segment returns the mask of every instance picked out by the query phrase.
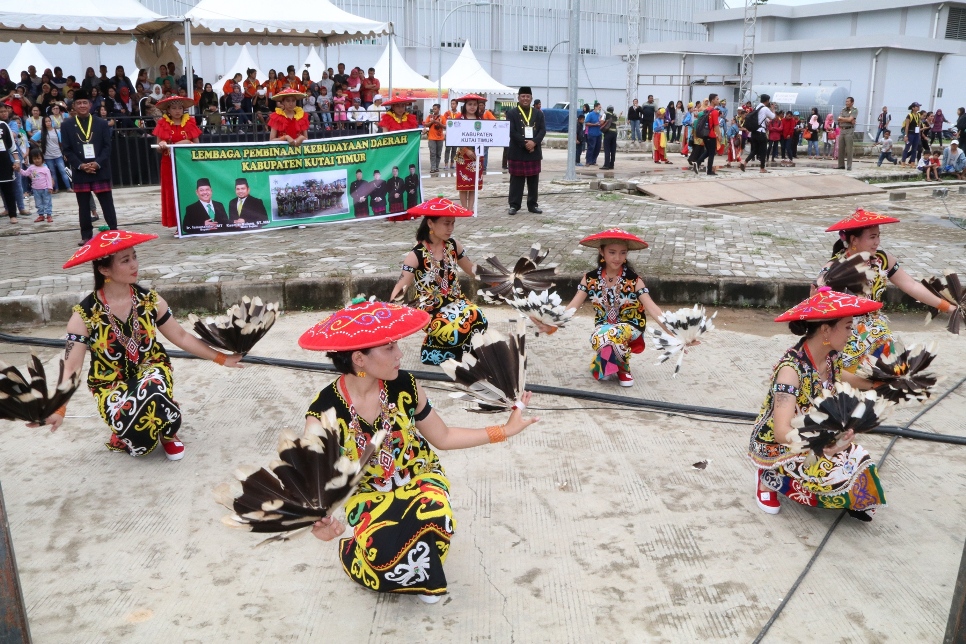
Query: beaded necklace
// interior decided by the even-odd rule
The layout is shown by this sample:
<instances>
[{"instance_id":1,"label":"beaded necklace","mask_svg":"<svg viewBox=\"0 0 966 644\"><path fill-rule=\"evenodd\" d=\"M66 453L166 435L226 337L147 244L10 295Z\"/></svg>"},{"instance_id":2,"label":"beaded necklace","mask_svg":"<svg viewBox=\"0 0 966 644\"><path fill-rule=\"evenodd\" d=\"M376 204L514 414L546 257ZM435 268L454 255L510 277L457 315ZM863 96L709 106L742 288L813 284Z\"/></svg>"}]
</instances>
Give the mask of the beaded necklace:
<instances>
[{"instance_id":1,"label":"beaded necklace","mask_svg":"<svg viewBox=\"0 0 966 644\"><path fill-rule=\"evenodd\" d=\"M103 289L101 289L100 294L104 310L107 315L110 327L118 340L125 348L126 355L131 362L138 364L140 360L140 355L138 343L136 339L141 336L141 328L137 312L137 300L135 294L134 288L130 287L132 306L130 315L132 333L130 337L124 334L118 320L112 313Z\"/></svg>"},{"instance_id":2,"label":"beaded necklace","mask_svg":"<svg viewBox=\"0 0 966 644\"><path fill-rule=\"evenodd\" d=\"M384 381L380 380L378 384L379 390L380 414L371 426L385 431L385 437L381 448L378 453L378 463L383 469L385 479L390 478L394 472L395 464L391 448L392 436L392 418L395 414L396 406L389 403L387 390ZM348 427L351 434L350 439L354 441L360 453L364 450L367 444L367 439L361 428L360 418L353 404L345 382L345 376L341 376L339 383L340 390L347 404L350 416ZM373 458L377 457L374 453Z\"/></svg>"},{"instance_id":3,"label":"beaded necklace","mask_svg":"<svg viewBox=\"0 0 966 644\"><path fill-rule=\"evenodd\" d=\"M624 277L624 272L623 268L621 274L613 285L609 285L609 278L606 273L605 269L602 267L598 269L599 279L602 285L603 295L603 299L606 309L606 316L608 324L616 324L618 321L618 306L617 289Z\"/></svg>"},{"instance_id":4,"label":"beaded necklace","mask_svg":"<svg viewBox=\"0 0 966 644\"><path fill-rule=\"evenodd\" d=\"M450 290L450 283L447 275L451 272L455 273L455 269L451 265L451 260L449 250L445 242L443 243L443 257L440 261L436 259L430 246L424 243L425 252L424 254L427 258L427 276L430 283L437 282L439 285L439 290L443 297L449 296Z\"/></svg>"},{"instance_id":5,"label":"beaded necklace","mask_svg":"<svg viewBox=\"0 0 966 644\"><path fill-rule=\"evenodd\" d=\"M823 389L832 390L834 389L834 374L832 352L830 351L826 358L827 377L824 383L821 379L821 374L818 370L817 364L806 342L803 345L805 354L816 372L819 376L820 383Z\"/></svg>"}]
</instances>

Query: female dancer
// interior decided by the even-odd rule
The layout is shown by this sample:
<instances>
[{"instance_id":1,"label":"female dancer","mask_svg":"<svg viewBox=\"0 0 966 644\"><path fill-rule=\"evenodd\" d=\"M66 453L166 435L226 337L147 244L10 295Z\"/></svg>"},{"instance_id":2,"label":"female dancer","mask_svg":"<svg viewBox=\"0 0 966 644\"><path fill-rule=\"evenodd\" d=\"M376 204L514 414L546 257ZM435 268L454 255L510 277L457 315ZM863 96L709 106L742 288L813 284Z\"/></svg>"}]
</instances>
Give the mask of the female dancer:
<instances>
[{"instance_id":1,"label":"female dancer","mask_svg":"<svg viewBox=\"0 0 966 644\"><path fill-rule=\"evenodd\" d=\"M95 290L76 305L67 326L64 374L74 374L82 368L84 360L83 344L90 348L91 364L87 381L100 413L112 432L107 448L137 457L149 454L160 442L168 460L180 460L184 454L184 446L176 435L183 415L174 399L172 368L164 347L157 339L158 331L179 348L224 366L239 367L240 354L227 355L217 351L186 331L175 321L167 304L155 291L137 285L138 260L133 247L158 236L118 230L101 231L73 254L64 269L93 261ZM53 432L61 425L66 413L66 405L47 419Z\"/></svg>"},{"instance_id":2,"label":"female dancer","mask_svg":"<svg viewBox=\"0 0 966 644\"><path fill-rule=\"evenodd\" d=\"M287 141L291 147L298 147L306 139L309 126L309 118L302 109L296 105L296 101L305 97L304 93L289 89L283 89L274 96L278 106L267 121L270 128L270 141Z\"/></svg>"},{"instance_id":3,"label":"female dancer","mask_svg":"<svg viewBox=\"0 0 966 644\"><path fill-rule=\"evenodd\" d=\"M395 97L383 102L382 106L388 110L382 115L378 125L381 131L386 132L414 129L420 127L415 115L406 112L406 106L414 102L414 99L408 99L404 97Z\"/></svg>"},{"instance_id":4,"label":"female dancer","mask_svg":"<svg viewBox=\"0 0 966 644\"><path fill-rule=\"evenodd\" d=\"M462 245L452 238L456 217L471 217L473 212L442 198L435 198L408 210L403 214L390 218L396 221L402 221L422 216L422 221L416 233L417 244L404 259L401 276L394 287L390 299L395 301L403 296L409 286L415 284L417 300L416 306L432 315L421 352L421 363L438 365L450 358L460 360L473 335L487 330L487 321L481 310L462 295L456 267L473 276L473 263L466 256Z\"/></svg>"},{"instance_id":5,"label":"female dancer","mask_svg":"<svg viewBox=\"0 0 966 644\"><path fill-rule=\"evenodd\" d=\"M476 186L474 188L474 179L476 175L478 163L483 163L483 156L478 159L473 147L458 147L456 155L456 187L459 193L460 203L463 207L469 209L473 209L473 198L476 190L481 190L483 185L483 173L481 168ZM475 94L468 94L456 100L463 103L460 119L477 120L484 118L480 112L479 107L485 99Z\"/></svg>"},{"instance_id":6,"label":"female dancer","mask_svg":"<svg viewBox=\"0 0 966 644\"><path fill-rule=\"evenodd\" d=\"M513 410L506 424L477 429L448 426L433 408L425 392L410 373L401 370L398 340L421 330L429 321L428 313L403 306L378 302L361 302L337 312L302 335L298 344L304 349L326 351L341 375L319 393L306 412L306 432L318 431L322 415L334 410L342 444L342 454L357 461L377 430L387 431L381 447L364 466L364 476L356 493L345 502L346 522L353 530L353 536L340 540L340 555L346 575L361 585L376 592L417 594L426 603L436 603L448 589L443 567L455 528L446 475L433 448L448 450L474 447L502 441L521 432L540 418L524 418L520 409ZM333 516L317 522L311 532L326 542L341 536L346 526ZM520 400L525 406L531 397L527 391Z\"/></svg>"},{"instance_id":7,"label":"female dancer","mask_svg":"<svg viewBox=\"0 0 966 644\"><path fill-rule=\"evenodd\" d=\"M642 353L645 347L643 335L647 322L646 314L650 314L666 332L673 333L659 321L664 312L651 298L642 278L638 275L627 261L627 251L645 249L649 245L637 236L616 228L583 238L581 245L599 249L597 268L586 273L578 286L578 291L567 307L576 311L589 298L595 310L595 330L590 340L595 356L591 363L591 372L594 378L603 381L616 375L621 386L630 387L635 383L629 368L630 353ZM542 332L552 332L552 327L533 321Z\"/></svg>"},{"instance_id":8,"label":"female dancer","mask_svg":"<svg viewBox=\"0 0 966 644\"><path fill-rule=\"evenodd\" d=\"M838 443L826 449L823 456L811 463L807 453L792 450L788 444L792 418L808 412L814 399L824 391L834 391L835 381L842 380L863 389L870 389L872 383L840 370L838 356L852 335L853 316L867 315L881 308L881 303L835 291L823 286L811 297L774 320L788 323L792 333L803 338L787 350L774 369L770 386L751 436L748 455L758 468L756 492L758 507L770 514L777 514L781 508L777 493L805 506L848 510L851 517L870 522L876 508L886 503L874 462L864 448L851 442L854 434L847 432Z\"/></svg>"},{"instance_id":9,"label":"female dancer","mask_svg":"<svg viewBox=\"0 0 966 644\"><path fill-rule=\"evenodd\" d=\"M876 302L882 303L888 281L892 282L904 292L923 304L947 312L954 307L931 293L901 268L896 258L885 251L879 250L881 224L899 223L898 219L858 209L852 215L828 228L826 232L839 231L840 238L833 247L832 259L821 271L816 281L816 286L824 284L823 277L833 263L841 258L864 252L871 254L869 263L876 275L867 286L862 294ZM841 362L844 370L854 373L865 356L875 357L891 354L893 340L887 316L877 311L855 318L853 334L842 351Z\"/></svg>"},{"instance_id":10,"label":"female dancer","mask_svg":"<svg viewBox=\"0 0 966 644\"><path fill-rule=\"evenodd\" d=\"M170 149L172 145L199 142L201 133L193 118L184 111L195 103L189 99L175 96L159 101L156 106L164 113L152 132L157 138L158 149L161 155L160 167L161 185L161 222L164 227L178 228L178 214L175 209L175 199Z\"/></svg>"}]
</instances>

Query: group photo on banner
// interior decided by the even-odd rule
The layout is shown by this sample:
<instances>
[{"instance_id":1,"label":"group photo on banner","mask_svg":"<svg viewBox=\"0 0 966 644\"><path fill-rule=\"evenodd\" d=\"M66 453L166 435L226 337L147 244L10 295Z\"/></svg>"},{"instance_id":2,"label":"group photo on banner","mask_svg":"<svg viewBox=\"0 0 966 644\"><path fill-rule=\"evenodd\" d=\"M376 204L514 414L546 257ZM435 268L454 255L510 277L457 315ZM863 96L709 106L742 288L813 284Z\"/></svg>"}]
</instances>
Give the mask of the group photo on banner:
<instances>
[{"instance_id":1,"label":"group photo on banner","mask_svg":"<svg viewBox=\"0 0 966 644\"><path fill-rule=\"evenodd\" d=\"M400 213L420 203L422 194L419 166L420 130L409 130L373 135L307 140L296 146L280 141L234 144L185 144L169 147L179 236L188 236L253 232L268 229L329 223L360 219L377 219Z\"/></svg>"}]
</instances>

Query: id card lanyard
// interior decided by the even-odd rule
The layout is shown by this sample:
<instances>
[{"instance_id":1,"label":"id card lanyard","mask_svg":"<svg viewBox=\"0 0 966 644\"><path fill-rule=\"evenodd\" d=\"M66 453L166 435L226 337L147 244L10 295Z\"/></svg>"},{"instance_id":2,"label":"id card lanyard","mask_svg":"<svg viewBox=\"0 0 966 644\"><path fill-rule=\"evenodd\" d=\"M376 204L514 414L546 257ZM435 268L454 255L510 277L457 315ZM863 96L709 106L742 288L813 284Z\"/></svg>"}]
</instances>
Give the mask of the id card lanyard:
<instances>
[{"instance_id":1,"label":"id card lanyard","mask_svg":"<svg viewBox=\"0 0 966 644\"><path fill-rule=\"evenodd\" d=\"M79 117L75 119L77 124L77 129L81 136L83 152L85 159L92 160L96 158L93 144L90 143L93 126L93 116L88 114L87 128L85 132Z\"/></svg>"},{"instance_id":2,"label":"id card lanyard","mask_svg":"<svg viewBox=\"0 0 966 644\"><path fill-rule=\"evenodd\" d=\"M534 128L530 126L530 122L532 115L533 109L531 106L529 113L525 114L522 107L520 107L520 113L525 123L524 132L525 139L534 139Z\"/></svg>"}]
</instances>

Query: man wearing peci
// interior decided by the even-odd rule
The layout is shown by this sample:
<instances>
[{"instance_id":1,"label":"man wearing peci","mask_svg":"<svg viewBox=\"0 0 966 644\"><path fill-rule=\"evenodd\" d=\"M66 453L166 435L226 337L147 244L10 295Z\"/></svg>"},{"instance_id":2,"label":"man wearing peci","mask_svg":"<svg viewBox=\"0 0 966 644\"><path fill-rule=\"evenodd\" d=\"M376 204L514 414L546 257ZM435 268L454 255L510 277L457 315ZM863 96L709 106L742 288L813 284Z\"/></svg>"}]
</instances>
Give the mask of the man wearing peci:
<instances>
[{"instance_id":1,"label":"man wearing peci","mask_svg":"<svg viewBox=\"0 0 966 644\"><path fill-rule=\"evenodd\" d=\"M538 206L539 175L541 170L542 151L541 146L546 133L545 122L543 113L531 105L532 91L530 87L523 86L518 93L518 105L507 111L506 118L510 123L510 143L506 153L510 178L508 201L508 215L515 215L522 206L523 191L525 184L527 189L527 207L529 212L538 214L542 212Z\"/></svg>"},{"instance_id":2,"label":"man wearing peci","mask_svg":"<svg viewBox=\"0 0 966 644\"><path fill-rule=\"evenodd\" d=\"M406 203L406 209L412 208L420 203L419 194L419 177L417 173L415 164L409 164L409 173L405 179Z\"/></svg>"},{"instance_id":3,"label":"man wearing peci","mask_svg":"<svg viewBox=\"0 0 966 644\"><path fill-rule=\"evenodd\" d=\"M359 218L369 217L369 206L370 182L363 180L363 169L356 169L356 180L351 183L349 187L349 192L353 203L354 217Z\"/></svg>"},{"instance_id":4,"label":"man wearing peci","mask_svg":"<svg viewBox=\"0 0 966 644\"><path fill-rule=\"evenodd\" d=\"M209 179L200 177L197 182L196 189L197 201L187 206L182 222L182 233L191 234L214 232L228 225L229 221L228 215L223 204L212 200L212 191Z\"/></svg>"},{"instance_id":5,"label":"man wearing peci","mask_svg":"<svg viewBox=\"0 0 966 644\"><path fill-rule=\"evenodd\" d=\"M381 172L377 170L373 172L373 179L369 185L369 204L373 216L379 216L387 214L387 207L388 191L387 182L381 179Z\"/></svg>"},{"instance_id":6,"label":"man wearing peci","mask_svg":"<svg viewBox=\"0 0 966 644\"><path fill-rule=\"evenodd\" d=\"M259 227L268 222L268 216L264 203L261 199L250 196L250 187L246 178L237 178L235 184L235 191L236 197L229 202L228 215L231 227L246 228L252 228Z\"/></svg>"},{"instance_id":7,"label":"man wearing peci","mask_svg":"<svg viewBox=\"0 0 966 644\"><path fill-rule=\"evenodd\" d=\"M404 198L405 192L405 182L399 175L399 169L397 165L392 168L392 177L388 180L389 204L389 213L399 213L405 210Z\"/></svg>"}]
</instances>

